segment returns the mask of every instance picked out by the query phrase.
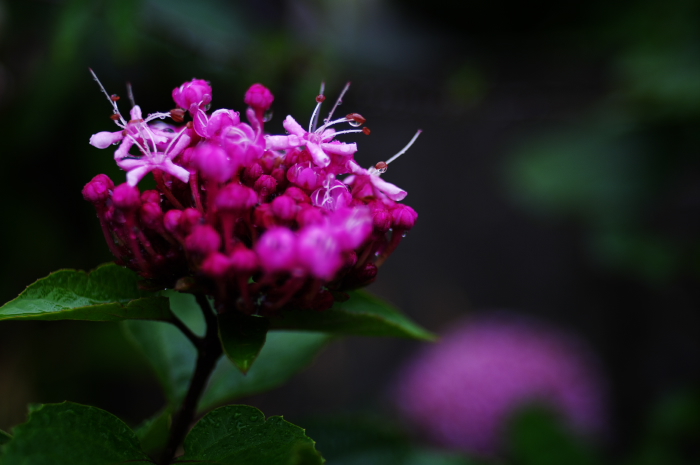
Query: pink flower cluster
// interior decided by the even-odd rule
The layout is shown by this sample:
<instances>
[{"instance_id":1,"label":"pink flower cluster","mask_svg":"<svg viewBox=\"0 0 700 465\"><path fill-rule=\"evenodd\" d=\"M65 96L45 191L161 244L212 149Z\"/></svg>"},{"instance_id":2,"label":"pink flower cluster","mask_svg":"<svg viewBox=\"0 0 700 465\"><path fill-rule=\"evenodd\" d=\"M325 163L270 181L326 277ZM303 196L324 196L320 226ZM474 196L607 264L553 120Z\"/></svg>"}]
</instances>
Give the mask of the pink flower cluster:
<instances>
[{"instance_id":1,"label":"pink flower cluster","mask_svg":"<svg viewBox=\"0 0 700 465\"><path fill-rule=\"evenodd\" d=\"M347 290L367 285L375 279L378 266L395 250L407 230L412 229L418 214L410 207L398 203L407 193L379 177L387 165L381 161L376 168L362 169L354 160L357 145L336 140L342 134L361 132L369 135L369 129L360 127L366 120L356 112L333 120L333 110L316 129L323 94L319 95L308 131L289 115L283 123L288 135L265 135L266 116L275 97L264 85L254 84L245 95L247 123L242 121L238 112L226 108L208 112L213 92L208 82L196 78L173 90L172 96L178 108L165 113L153 113L144 118L140 108L134 104L127 122L117 107L118 96L105 93L113 106L112 118L121 130L94 134L89 142L98 149L118 145L113 157L119 167L127 171L126 183L116 186L106 174L98 175L83 188L84 197L95 205L107 243L118 262L133 269L157 285L205 291L214 296L220 312L231 307L247 313L272 314L283 308L326 309ZM140 192L137 184L151 171L158 189ZM348 130L335 130L340 124L348 124ZM176 123L186 124L165 124L165 117Z\"/></svg>"},{"instance_id":2,"label":"pink flower cluster","mask_svg":"<svg viewBox=\"0 0 700 465\"><path fill-rule=\"evenodd\" d=\"M503 455L509 418L521 408L533 403L552 408L575 433L590 438L604 434L607 426L605 381L597 362L586 345L574 336L536 321L505 313L484 317L468 318L459 322L436 345L423 349L399 374L393 397L406 419L430 439L440 445L483 456Z\"/></svg>"}]
</instances>

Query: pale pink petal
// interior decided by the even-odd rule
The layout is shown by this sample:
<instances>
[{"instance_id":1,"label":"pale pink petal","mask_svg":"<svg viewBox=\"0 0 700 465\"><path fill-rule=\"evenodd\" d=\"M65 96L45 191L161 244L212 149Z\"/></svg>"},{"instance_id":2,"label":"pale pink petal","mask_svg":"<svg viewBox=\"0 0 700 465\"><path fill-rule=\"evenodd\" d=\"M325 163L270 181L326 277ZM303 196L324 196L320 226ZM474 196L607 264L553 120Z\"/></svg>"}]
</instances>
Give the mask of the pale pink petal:
<instances>
[{"instance_id":1,"label":"pale pink petal","mask_svg":"<svg viewBox=\"0 0 700 465\"><path fill-rule=\"evenodd\" d=\"M291 134L295 135L299 137L303 137L307 133L294 119L291 115L288 115L283 123L284 128Z\"/></svg>"},{"instance_id":2,"label":"pale pink petal","mask_svg":"<svg viewBox=\"0 0 700 465\"><path fill-rule=\"evenodd\" d=\"M137 105L136 105L130 110L131 120L138 120L143 119L141 110L139 106Z\"/></svg>"},{"instance_id":3,"label":"pale pink petal","mask_svg":"<svg viewBox=\"0 0 700 465\"><path fill-rule=\"evenodd\" d=\"M377 175L370 175L370 179L375 188L382 192L390 199L396 201L403 200L407 196L407 192L390 183L386 182Z\"/></svg>"},{"instance_id":4,"label":"pale pink petal","mask_svg":"<svg viewBox=\"0 0 700 465\"><path fill-rule=\"evenodd\" d=\"M119 147L115 152L114 158L118 161L126 157L130 156L129 152L131 148L135 143L132 137L125 137L122 141Z\"/></svg>"},{"instance_id":5,"label":"pale pink petal","mask_svg":"<svg viewBox=\"0 0 700 465\"><path fill-rule=\"evenodd\" d=\"M146 165L135 169L133 169L127 173L127 183L131 186L136 186L144 176L156 167L152 165Z\"/></svg>"},{"instance_id":6,"label":"pale pink petal","mask_svg":"<svg viewBox=\"0 0 700 465\"><path fill-rule=\"evenodd\" d=\"M357 152L357 145L354 143L323 143L319 145L323 150L325 152L343 156L350 156Z\"/></svg>"},{"instance_id":7,"label":"pale pink petal","mask_svg":"<svg viewBox=\"0 0 700 465\"><path fill-rule=\"evenodd\" d=\"M169 159L166 158L162 164L155 166L155 168L160 169L165 172L168 173L177 178L184 183L188 183L190 174L189 171L175 164Z\"/></svg>"},{"instance_id":8,"label":"pale pink petal","mask_svg":"<svg viewBox=\"0 0 700 465\"><path fill-rule=\"evenodd\" d=\"M291 135L287 136L265 136L266 144L266 150L286 150L300 146L305 142L295 135Z\"/></svg>"},{"instance_id":9,"label":"pale pink petal","mask_svg":"<svg viewBox=\"0 0 700 465\"><path fill-rule=\"evenodd\" d=\"M97 148L102 149L106 148L124 139L123 131L111 132L106 131L97 133L91 136L89 143Z\"/></svg>"},{"instance_id":10,"label":"pale pink petal","mask_svg":"<svg viewBox=\"0 0 700 465\"><path fill-rule=\"evenodd\" d=\"M325 167L329 165L331 160L329 156L324 152L318 144L312 143L307 143L307 148L311 155L315 164L321 167Z\"/></svg>"},{"instance_id":11,"label":"pale pink petal","mask_svg":"<svg viewBox=\"0 0 700 465\"><path fill-rule=\"evenodd\" d=\"M195 132L202 137L207 138L207 130L208 118L205 112L201 108L197 108L193 116Z\"/></svg>"},{"instance_id":12,"label":"pale pink petal","mask_svg":"<svg viewBox=\"0 0 700 465\"><path fill-rule=\"evenodd\" d=\"M191 137L187 134L187 130L184 130L184 133L183 133L167 155L167 157L171 160L182 152L189 145L191 141Z\"/></svg>"}]
</instances>

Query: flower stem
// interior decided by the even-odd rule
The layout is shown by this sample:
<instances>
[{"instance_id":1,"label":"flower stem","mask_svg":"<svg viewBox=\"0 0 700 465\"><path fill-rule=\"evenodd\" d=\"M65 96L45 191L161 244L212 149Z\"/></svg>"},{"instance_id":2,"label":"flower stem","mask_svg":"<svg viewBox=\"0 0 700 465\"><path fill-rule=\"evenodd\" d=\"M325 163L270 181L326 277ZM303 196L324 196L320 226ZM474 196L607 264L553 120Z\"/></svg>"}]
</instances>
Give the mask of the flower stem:
<instances>
[{"instance_id":1,"label":"flower stem","mask_svg":"<svg viewBox=\"0 0 700 465\"><path fill-rule=\"evenodd\" d=\"M179 446L183 441L196 414L198 401L215 366L222 353L222 348L219 340L217 320L206 297L202 294L195 294L196 299L204 315L207 326L206 334L197 346L198 356L195 370L187 393L179 409L173 417L172 426L166 447L161 457L160 464L165 465L171 463Z\"/></svg>"}]
</instances>

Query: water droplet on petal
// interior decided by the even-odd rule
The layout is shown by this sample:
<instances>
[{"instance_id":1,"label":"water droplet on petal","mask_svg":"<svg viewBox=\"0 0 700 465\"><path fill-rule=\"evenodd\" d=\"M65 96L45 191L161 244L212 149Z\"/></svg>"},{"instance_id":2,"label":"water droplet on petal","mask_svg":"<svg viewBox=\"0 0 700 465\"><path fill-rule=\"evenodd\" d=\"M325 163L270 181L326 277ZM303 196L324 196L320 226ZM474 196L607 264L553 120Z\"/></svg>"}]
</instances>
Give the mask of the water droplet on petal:
<instances>
[{"instance_id":1,"label":"water droplet on petal","mask_svg":"<svg viewBox=\"0 0 700 465\"><path fill-rule=\"evenodd\" d=\"M273 114L273 110L269 110L265 112L263 116L263 122L269 122L272 118Z\"/></svg>"}]
</instances>

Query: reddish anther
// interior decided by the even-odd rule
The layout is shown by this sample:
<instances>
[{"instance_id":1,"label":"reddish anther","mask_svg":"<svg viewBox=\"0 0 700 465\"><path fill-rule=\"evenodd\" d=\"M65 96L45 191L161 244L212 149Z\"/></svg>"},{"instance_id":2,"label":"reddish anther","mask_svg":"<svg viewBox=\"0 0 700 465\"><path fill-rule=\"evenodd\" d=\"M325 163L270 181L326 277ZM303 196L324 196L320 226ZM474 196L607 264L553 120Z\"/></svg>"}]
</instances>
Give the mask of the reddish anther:
<instances>
[{"instance_id":1,"label":"reddish anther","mask_svg":"<svg viewBox=\"0 0 700 465\"><path fill-rule=\"evenodd\" d=\"M120 99L120 97L116 94L112 94L110 97L110 99L114 102L119 101Z\"/></svg>"},{"instance_id":2,"label":"reddish anther","mask_svg":"<svg viewBox=\"0 0 700 465\"><path fill-rule=\"evenodd\" d=\"M376 162L375 169L381 172L385 172L387 170L388 166L387 162L381 161L377 163Z\"/></svg>"},{"instance_id":3,"label":"reddish anther","mask_svg":"<svg viewBox=\"0 0 700 465\"><path fill-rule=\"evenodd\" d=\"M370 135L371 131L368 127L364 127L363 129L362 127L362 132L366 135Z\"/></svg>"},{"instance_id":4,"label":"reddish anther","mask_svg":"<svg viewBox=\"0 0 700 465\"><path fill-rule=\"evenodd\" d=\"M358 113L351 113L347 115L346 114L346 118L359 124L363 124L366 122L366 118L365 118L361 115Z\"/></svg>"},{"instance_id":5,"label":"reddish anther","mask_svg":"<svg viewBox=\"0 0 700 465\"><path fill-rule=\"evenodd\" d=\"M323 95L318 95L316 98L316 102L319 103L321 103L325 101L326 97Z\"/></svg>"},{"instance_id":6,"label":"reddish anther","mask_svg":"<svg viewBox=\"0 0 700 465\"><path fill-rule=\"evenodd\" d=\"M114 121L118 121L120 119L120 115L116 114L112 114L111 116L110 114L110 119L112 119Z\"/></svg>"},{"instance_id":7,"label":"reddish anther","mask_svg":"<svg viewBox=\"0 0 700 465\"><path fill-rule=\"evenodd\" d=\"M170 115L173 121L179 123L184 121L184 116L186 112L185 110L177 108L170 111Z\"/></svg>"}]
</instances>

